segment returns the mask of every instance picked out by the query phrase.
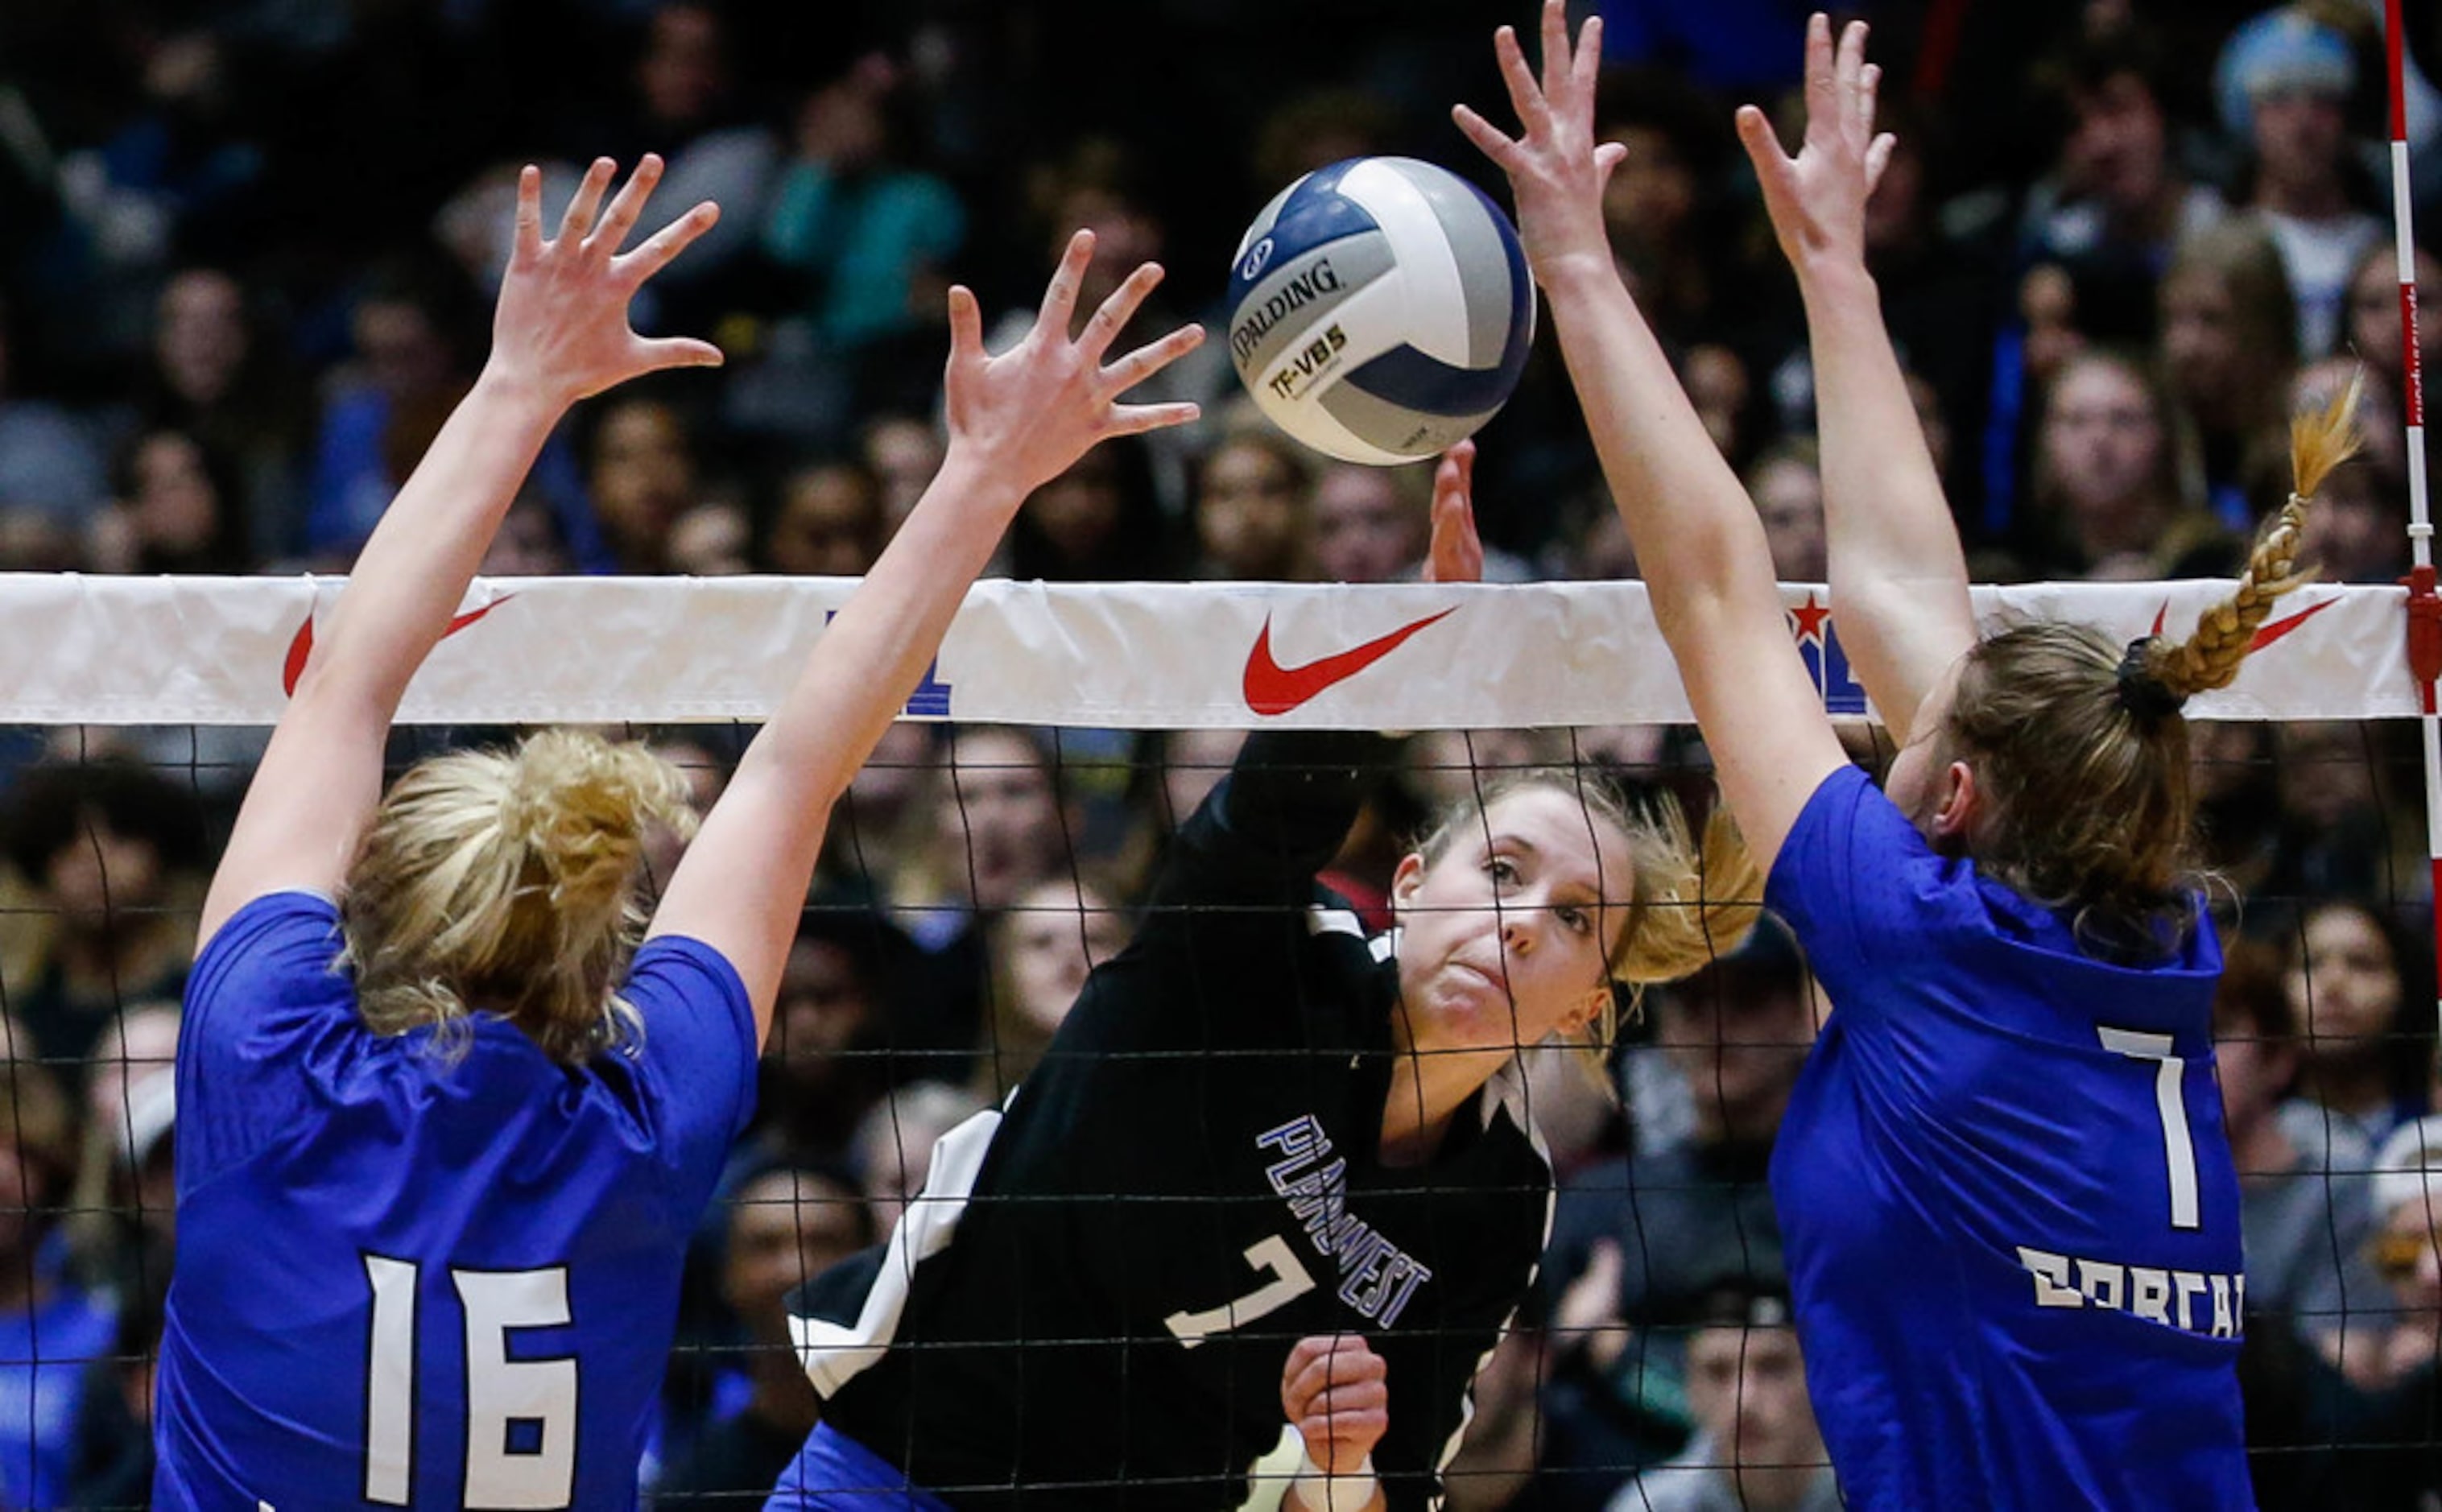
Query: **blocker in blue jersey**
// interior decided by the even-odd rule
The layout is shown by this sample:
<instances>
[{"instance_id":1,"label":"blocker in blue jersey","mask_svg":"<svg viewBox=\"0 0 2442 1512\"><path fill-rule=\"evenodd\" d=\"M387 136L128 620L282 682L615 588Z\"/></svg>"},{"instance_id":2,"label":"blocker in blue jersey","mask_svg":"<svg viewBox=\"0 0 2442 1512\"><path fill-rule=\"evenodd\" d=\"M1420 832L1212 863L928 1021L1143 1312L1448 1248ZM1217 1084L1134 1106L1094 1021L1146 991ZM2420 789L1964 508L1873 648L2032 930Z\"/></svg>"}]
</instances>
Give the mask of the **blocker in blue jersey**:
<instances>
[{"instance_id":1,"label":"blocker in blue jersey","mask_svg":"<svg viewBox=\"0 0 2442 1512\"><path fill-rule=\"evenodd\" d=\"M1820 424L1832 603L1851 666L1897 745L1881 792L1850 760L1794 644L1762 527L1620 279L1603 229L1602 189L1622 150L1593 136L1600 20L1570 38L1563 0L1546 0L1540 75L1507 27L1494 46L1521 128L1515 139L1463 105L1457 123L1511 178L1523 239L1616 501L1729 804L1770 873L1766 900L1793 927L1832 1005L1776 1139L1772 1176L1813 1406L1847 1503L1878 1509L2223 1509L2252 1504L2235 1367L2244 1305L2238 1187L2212 1067L2211 1006L2221 956L2187 857L2194 817L2184 700L2232 680L2275 600L2304 580L2294 562L2310 495L2352 446L2353 395L2295 428L2297 490L2256 545L2240 584L2182 641L2151 634L2123 645L2087 627L2032 621L1978 633L1961 549L1865 264L1864 209L1893 144L1873 130L1878 72L1864 61L1865 27L1809 23L1804 148L1788 156L1760 110L1741 109L1738 124L1808 312Z\"/></svg>"},{"instance_id":2,"label":"blocker in blue jersey","mask_svg":"<svg viewBox=\"0 0 2442 1512\"><path fill-rule=\"evenodd\" d=\"M923 675L958 604L1024 499L1102 439L1194 419L1194 405L1120 405L1119 395L1196 344L1193 326L1106 363L1103 355L1160 276L1141 266L1070 337L1092 236L1073 237L1031 331L998 356L986 354L973 293L951 291L945 462L884 555L828 628L683 853L643 928L643 860L658 830L694 831L683 774L646 748L567 729L535 733L508 752L457 751L418 763L382 792L383 746L410 677L441 638L483 618L453 616L541 443L576 401L653 368L718 362L706 342L637 337L626 315L633 293L715 219L707 204L623 252L661 165L649 155L606 208L613 164L592 166L551 242L542 239L538 172L525 169L487 367L381 520L313 647L252 783L205 903L176 1064L178 1247L157 1378L155 1506L222 1512L372 1507L527 1509L634 1507L646 1433L673 1336L683 1261L753 1100L755 1064L833 803Z\"/></svg>"}]
</instances>

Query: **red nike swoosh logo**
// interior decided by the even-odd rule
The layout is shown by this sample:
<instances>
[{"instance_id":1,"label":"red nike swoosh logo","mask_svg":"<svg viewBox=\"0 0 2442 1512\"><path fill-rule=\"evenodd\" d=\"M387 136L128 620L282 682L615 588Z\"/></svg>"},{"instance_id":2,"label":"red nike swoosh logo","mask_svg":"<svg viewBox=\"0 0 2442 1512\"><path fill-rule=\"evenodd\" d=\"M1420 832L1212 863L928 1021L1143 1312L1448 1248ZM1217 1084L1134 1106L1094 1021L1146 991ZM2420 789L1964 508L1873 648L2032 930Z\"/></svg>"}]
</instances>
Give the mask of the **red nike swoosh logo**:
<instances>
[{"instance_id":1,"label":"red nike swoosh logo","mask_svg":"<svg viewBox=\"0 0 2442 1512\"><path fill-rule=\"evenodd\" d=\"M294 636L284 657L282 672L283 695L292 696L310 657L314 645L314 622L310 612ZM446 640L516 596L512 593L503 595L480 609L456 615L447 624L441 638Z\"/></svg>"},{"instance_id":2,"label":"red nike swoosh logo","mask_svg":"<svg viewBox=\"0 0 2442 1512\"><path fill-rule=\"evenodd\" d=\"M2339 600L2334 599L2314 605L2292 615L2263 625L2251 637L2250 651L2260 649L2279 640L2296 629L2307 620L2332 607Z\"/></svg>"},{"instance_id":3,"label":"red nike swoosh logo","mask_svg":"<svg viewBox=\"0 0 2442 1512\"><path fill-rule=\"evenodd\" d=\"M1244 699L1254 713L1271 717L1290 711L1378 661L1419 631L1455 611L1455 605L1341 652L1292 668L1282 667L1274 658L1270 647L1268 615L1247 660L1243 683Z\"/></svg>"},{"instance_id":4,"label":"red nike swoosh logo","mask_svg":"<svg viewBox=\"0 0 2442 1512\"><path fill-rule=\"evenodd\" d=\"M2294 614L2263 625L2251 636L2249 651L2259 650L2285 637L2302 626L2305 622L2333 606L2339 599L2330 599L2307 608ZM2158 636L2162 633L2167 612L2166 603L2155 615L2151 633Z\"/></svg>"}]
</instances>

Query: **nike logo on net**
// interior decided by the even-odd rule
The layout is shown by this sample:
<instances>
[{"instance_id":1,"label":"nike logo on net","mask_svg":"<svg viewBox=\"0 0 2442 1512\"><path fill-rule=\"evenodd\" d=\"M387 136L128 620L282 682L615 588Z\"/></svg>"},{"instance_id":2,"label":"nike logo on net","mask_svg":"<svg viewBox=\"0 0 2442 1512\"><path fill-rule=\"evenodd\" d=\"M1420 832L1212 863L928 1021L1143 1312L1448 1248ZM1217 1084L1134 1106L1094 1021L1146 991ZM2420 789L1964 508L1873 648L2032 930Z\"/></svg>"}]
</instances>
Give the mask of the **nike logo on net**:
<instances>
[{"instance_id":1,"label":"nike logo on net","mask_svg":"<svg viewBox=\"0 0 2442 1512\"><path fill-rule=\"evenodd\" d=\"M1246 663L1242 690L1248 706L1258 715L1274 716L1289 712L1380 660L1416 633L1454 611L1454 607L1434 613L1349 649L1293 667L1284 667L1274 659L1269 639L1270 618L1268 614Z\"/></svg>"},{"instance_id":2,"label":"nike logo on net","mask_svg":"<svg viewBox=\"0 0 2442 1512\"><path fill-rule=\"evenodd\" d=\"M315 645L314 621L311 612L295 633L283 659L282 684L284 694L293 697ZM482 619L491 611L518 595L510 592L481 608L455 615L445 628L441 639L445 640Z\"/></svg>"}]
</instances>

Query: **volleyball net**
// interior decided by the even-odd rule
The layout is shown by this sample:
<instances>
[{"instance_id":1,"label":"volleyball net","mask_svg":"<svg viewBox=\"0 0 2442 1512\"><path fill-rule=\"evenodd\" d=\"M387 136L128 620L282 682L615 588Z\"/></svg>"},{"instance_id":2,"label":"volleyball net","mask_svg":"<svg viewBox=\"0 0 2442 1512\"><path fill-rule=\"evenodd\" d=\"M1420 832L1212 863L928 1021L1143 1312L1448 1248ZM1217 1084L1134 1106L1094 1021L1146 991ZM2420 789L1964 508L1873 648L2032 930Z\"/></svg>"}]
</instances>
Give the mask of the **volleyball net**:
<instances>
[{"instance_id":1,"label":"volleyball net","mask_svg":"<svg viewBox=\"0 0 2442 1512\"><path fill-rule=\"evenodd\" d=\"M720 1429L766 1408L780 1293L824 1263L884 1237L921 1187L935 1137L1018 1085L1086 966L1117 951L1162 839L1224 769L1238 736L1268 727L1402 731L1399 767L1327 878L1376 923L1389 865L1434 806L1512 765L1577 764L1704 806L1712 790L1684 693L1641 585L1054 585L989 581L974 588L927 676L837 816L775 1018L762 1108L698 1248L647 1480L665 1505L760 1505L760 1490L717 1481ZM200 883L340 580L0 575L0 797L9 817L0 881L0 976L21 1158L56 1169L14 1257L85 1308L0 1385L0 1475L42 1475L131 1428L90 1404L149 1357L168 1249L164 1076ZM2251 1049L2223 1069L2233 1129L2278 1128L2292 1155L2266 1243L2250 1228L2250 1333L2266 1340L2250 1390L2261 1484L2307 1485L2348 1458L2396 1451L2277 1391L2315 1360L2375 1390L2415 1328L2414 1278L2431 1231L2390 1224L2374 1170L2378 1148L2434 1101L2431 887L2403 589L2314 585L2283 600L2233 685L2191 702L2206 851L2235 941L2218 1033ZM1539 1292L1478 1379L1475 1415L1447 1476L1453 1506L1601 1507L1683 1473L1766 1474L1820 1451L1807 1437L1740 1438L1739 1396L1804 1389L1772 1363L1786 1332L1779 1254L1758 1160L1817 1015L1796 957L1765 936L1627 1024L1604 1096L1560 1056L1528 1055L1525 1076L1564 1188ZM658 743L713 792L855 585L850 579L480 579L405 699L394 762L548 723L580 723ZM2119 639L2186 631L2227 584L2174 581L1976 589L1979 617L2078 620ZM1790 634L1862 763L1887 758L1820 588L1785 588ZM1257 1476L1252 1506L1278 1500L1279 1483Z\"/></svg>"}]
</instances>

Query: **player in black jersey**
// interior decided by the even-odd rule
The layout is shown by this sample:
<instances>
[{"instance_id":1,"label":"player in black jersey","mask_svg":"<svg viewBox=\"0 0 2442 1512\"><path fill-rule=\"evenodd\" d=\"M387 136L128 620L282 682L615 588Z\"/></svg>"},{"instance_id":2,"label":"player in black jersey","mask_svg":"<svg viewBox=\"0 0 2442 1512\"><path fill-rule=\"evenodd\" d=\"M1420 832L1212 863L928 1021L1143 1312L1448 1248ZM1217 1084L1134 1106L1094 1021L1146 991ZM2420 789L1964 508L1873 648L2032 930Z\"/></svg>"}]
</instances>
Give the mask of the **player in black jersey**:
<instances>
[{"instance_id":1,"label":"player in black jersey","mask_svg":"<svg viewBox=\"0 0 2442 1512\"><path fill-rule=\"evenodd\" d=\"M1317 886L1394 743L1370 734L1267 731L1249 736L1232 771L1174 839L1132 943L1092 974L1044 1059L1008 1101L941 1139L927 1187L888 1243L818 1277L796 1298L795 1339L826 1403L823 1421L775 1491L771 1508L1228 1508L1246 1497L1248 1469L1296 1418L1309 1459L1283 1505L1310 1512L1431 1505L1468 1413L1468 1384L1531 1284L1548 1227L1550 1171L1529 1116L1517 1049L1554 1037L1607 1043L1614 983L1672 979L1700 966L1752 923L1756 879L1725 821L1708 831L1702 862L1675 811L1643 811L1569 772L1504 775L1443 823L1394 872L1395 930L1370 939L1349 905ZM1461 465L1443 465L1432 578L1471 578L1473 531Z\"/></svg>"}]
</instances>

